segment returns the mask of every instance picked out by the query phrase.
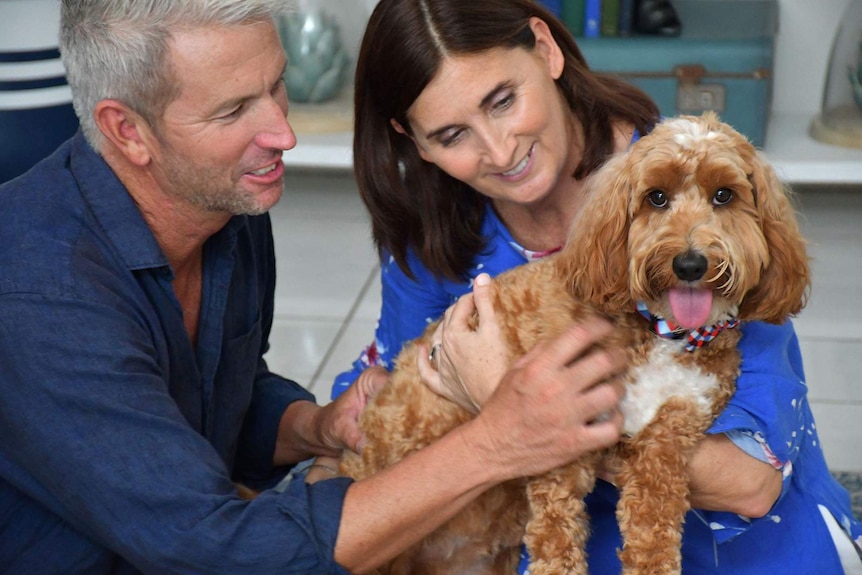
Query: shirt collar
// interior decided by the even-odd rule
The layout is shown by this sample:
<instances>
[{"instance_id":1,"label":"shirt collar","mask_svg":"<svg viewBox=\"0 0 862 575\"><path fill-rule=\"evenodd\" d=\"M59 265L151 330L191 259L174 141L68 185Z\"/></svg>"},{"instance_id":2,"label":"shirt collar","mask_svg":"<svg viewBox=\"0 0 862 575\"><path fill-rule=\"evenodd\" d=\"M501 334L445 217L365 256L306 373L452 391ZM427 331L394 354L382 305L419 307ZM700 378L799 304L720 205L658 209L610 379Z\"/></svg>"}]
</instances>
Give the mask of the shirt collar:
<instances>
[{"instance_id":1,"label":"shirt collar","mask_svg":"<svg viewBox=\"0 0 862 575\"><path fill-rule=\"evenodd\" d=\"M76 180L82 196L96 219L130 270L168 266L168 261L130 194L104 159L89 145L80 130L73 138L70 161L72 173Z\"/></svg>"},{"instance_id":2,"label":"shirt collar","mask_svg":"<svg viewBox=\"0 0 862 575\"><path fill-rule=\"evenodd\" d=\"M132 197L105 160L92 148L79 131L73 138L70 163L72 173L76 180L82 196L100 225L130 270L138 270L156 268L169 268L168 260ZM245 215L232 218L217 236L224 232L234 236L237 229L247 223Z\"/></svg>"}]
</instances>

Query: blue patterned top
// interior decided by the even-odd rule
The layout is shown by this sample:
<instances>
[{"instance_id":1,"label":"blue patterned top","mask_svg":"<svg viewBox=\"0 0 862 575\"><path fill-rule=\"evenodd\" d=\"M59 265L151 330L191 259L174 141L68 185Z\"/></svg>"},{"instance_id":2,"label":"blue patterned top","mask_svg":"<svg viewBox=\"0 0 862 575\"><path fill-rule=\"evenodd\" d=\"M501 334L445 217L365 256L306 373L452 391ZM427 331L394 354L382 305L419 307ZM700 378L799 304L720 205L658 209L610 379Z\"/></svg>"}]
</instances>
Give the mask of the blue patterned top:
<instances>
[{"instance_id":1,"label":"blue patterned top","mask_svg":"<svg viewBox=\"0 0 862 575\"><path fill-rule=\"evenodd\" d=\"M790 321L781 327L753 321L741 326L742 373L730 404L708 432L724 433L747 452L781 470L785 479L780 499L764 518L750 519L732 513L693 510L687 515L683 540L683 573L761 575L765 573L800 574L835 574L843 572L832 540L819 510L822 505L859 547L862 543L862 524L852 516L849 494L829 475L808 401L797 337ZM369 364L391 367L404 342L415 339L461 295L471 290L473 279L482 271L494 276L526 262L533 255L519 246L491 208L486 211L482 232L488 239L488 249L477 257L469 273L469 281L455 282L433 276L411 251L407 256L415 281L406 276L391 257L381 262L382 306L374 342L364 350L352 369L337 376L332 391L333 398L341 394ZM600 481L588 499L592 533L588 548L591 575L619 574L621 568L615 551L621 542L614 511L619 494L611 484ZM526 558L518 572L525 573Z\"/></svg>"}]
</instances>

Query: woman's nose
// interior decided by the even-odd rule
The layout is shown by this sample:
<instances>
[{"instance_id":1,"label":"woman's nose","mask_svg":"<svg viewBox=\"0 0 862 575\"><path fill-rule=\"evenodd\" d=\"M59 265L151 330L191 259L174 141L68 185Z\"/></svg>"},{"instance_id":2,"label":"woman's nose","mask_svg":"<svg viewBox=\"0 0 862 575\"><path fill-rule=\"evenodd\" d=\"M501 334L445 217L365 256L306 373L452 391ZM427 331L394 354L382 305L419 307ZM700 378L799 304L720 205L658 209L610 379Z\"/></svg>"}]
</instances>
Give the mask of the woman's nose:
<instances>
[{"instance_id":1,"label":"woman's nose","mask_svg":"<svg viewBox=\"0 0 862 575\"><path fill-rule=\"evenodd\" d=\"M482 138L485 154L489 162L494 166L502 170L511 168L514 161L514 155L516 148L516 140L504 126L498 126L494 127L490 127L484 131Z\"/></svg>"}]
</instances>

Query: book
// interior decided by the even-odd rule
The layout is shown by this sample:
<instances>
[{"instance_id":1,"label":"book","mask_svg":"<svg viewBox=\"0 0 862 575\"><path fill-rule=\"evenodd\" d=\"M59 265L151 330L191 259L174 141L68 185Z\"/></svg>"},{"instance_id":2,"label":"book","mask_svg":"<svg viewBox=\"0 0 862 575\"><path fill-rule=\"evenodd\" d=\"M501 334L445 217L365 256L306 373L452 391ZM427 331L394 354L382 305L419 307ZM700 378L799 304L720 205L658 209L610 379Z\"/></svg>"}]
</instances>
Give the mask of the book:
<instances>
[{"instance_id":1,"label":"book","mask_svg":"<svg viewBox=\"0 0 862 575\"><path fill-rule=\"evenodd\" d=\"M602 4L603 0L585 0L584 31L584 37L593 38L598 37L602 34L600 29Z\"/></svg>"},{"instance_id":2,"label":"book","mask_svg":"<svg viewBox=\"0 0 862 575\"><path fill-rule=\"evenodd\" d=\"M576 37L584 35L585 0L563 0L561 14L562 20L571 34Z\"/></svg>"},{"instance_id":3,"label":"book","mask_svg":"<svg viewBox=\"0 0 862 575\"><path fill-rule=\"evenodd\" d=\"M619 15L618 34L621 36L630 36L634 30L634 16L636 8L635 4L635 0L620 0Z\"/></svg>"},{"instance_id":4,"label":"book","mask_svg":"<svg viewBox=\"0 0 862 575\"><path fill-rule=\"evenodd\" d=\"M558 17L560 17L562 12L562 6L563 0L539 0L539 3L551 12Z\"/></svg>"},{"instance_id":5,"label":"book","mask_svg":"<svg viewBox=\"0 0 862 575\"><path fill-rule=\"evenodd\" d=\"M619 26L620 0L601 0L601 7L600 35L606 37L614 37L618 35Z\"/></svg>"}]
</instances>

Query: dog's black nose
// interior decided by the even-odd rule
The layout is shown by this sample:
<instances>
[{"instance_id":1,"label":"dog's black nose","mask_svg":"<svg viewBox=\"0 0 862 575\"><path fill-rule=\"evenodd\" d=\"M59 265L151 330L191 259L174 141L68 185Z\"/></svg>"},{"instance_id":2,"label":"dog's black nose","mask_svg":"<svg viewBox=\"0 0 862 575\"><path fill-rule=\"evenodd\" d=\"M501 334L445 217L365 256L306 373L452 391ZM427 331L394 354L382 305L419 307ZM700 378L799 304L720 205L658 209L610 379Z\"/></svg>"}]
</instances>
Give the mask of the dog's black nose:
<instances>
[{"instance_id":1,"label":"dog's black nose","mask_svg":"<svg viewBox=\"0 0 862 575\"><path fill-rule=\"evenodd\" d=\"M687 281L695 281L701 279L706 272L708 263L706 257L698 252L688 251L684 253L676 256L673 260L673 270L675 274L680 280Z\"/></svg>"}]
</instances>

